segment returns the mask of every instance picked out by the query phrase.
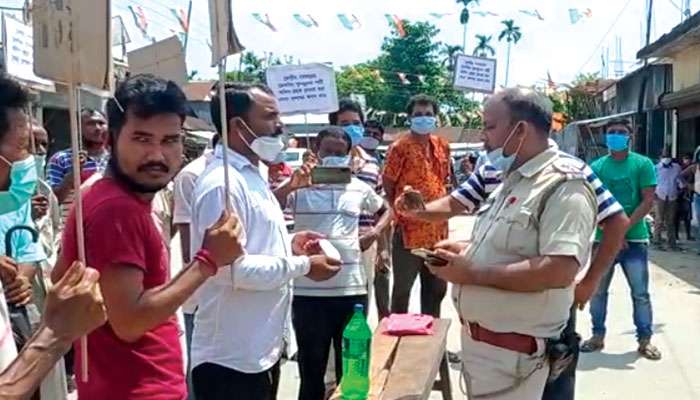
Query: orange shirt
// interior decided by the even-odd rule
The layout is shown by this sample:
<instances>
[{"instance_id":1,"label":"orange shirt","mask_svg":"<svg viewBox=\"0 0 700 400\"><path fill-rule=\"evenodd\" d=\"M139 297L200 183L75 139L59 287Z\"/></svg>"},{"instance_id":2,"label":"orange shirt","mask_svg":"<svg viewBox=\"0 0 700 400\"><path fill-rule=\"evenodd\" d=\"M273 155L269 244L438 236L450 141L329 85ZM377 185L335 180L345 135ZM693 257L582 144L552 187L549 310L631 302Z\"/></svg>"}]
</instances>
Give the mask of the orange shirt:
<instances>
[{"instance_id":1,"label":"orange shirt","mask_svg":"<svg viewBox=\"0 0 700 400\"><path fill-rule=\"evenodd\" d=\"M440 137L429 135L429 143L422 143L412 135L408 134L400 138L389 148L385 163L383 178L395 182L395 198L401 194L405 186L410 186L421 193L426 203L438 199L447 195L446 183L450 173L449 148L448 142ZM432 248L438 241L446 239L448 234L448 226L447 222L434 223L403 219L397 215L397 222L402 230L404 246L409 249L422 248Z\"/></svg>"}]
</instances>

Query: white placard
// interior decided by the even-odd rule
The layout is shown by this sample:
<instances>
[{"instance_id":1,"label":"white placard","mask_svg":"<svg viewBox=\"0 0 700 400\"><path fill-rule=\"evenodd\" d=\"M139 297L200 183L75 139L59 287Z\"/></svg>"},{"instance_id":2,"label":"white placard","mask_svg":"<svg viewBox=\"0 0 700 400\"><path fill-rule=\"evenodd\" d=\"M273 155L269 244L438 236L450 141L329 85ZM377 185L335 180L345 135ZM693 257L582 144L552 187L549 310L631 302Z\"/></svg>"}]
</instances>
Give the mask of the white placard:
<instances>
[{"instance_id":1,"label":"white placard","mask_svg":"<svg viewBox=\"0 0 700 400\"><path fill-rule=\"evenodd\" d=\"M102 90L110 90L113 79L112 75L111 34L111 0L60 0L33 0L32 16L34 35L34 71L38 76L58 82L89 85Z\"/></svg>"},{"instance_id":2,"label":"white placard","mask_svg":"<svg viewBox=\"0 0 700 400\"><path fill-rule=\"evenodd\" d=\"M32 27L14 19L3 14L2 19L2 38L6 71L10 75L25 81L34 82L45 86L54 87L52 82L39 77L34 74L33 35Z\"/></svg>"},{"instance_id":3,"label":"white placard","mask_svg":"<svg viewBox=\"0 0 700 400\"><path fill-rule=\"evenodd\" d=\"M164 79L171 80L181 86L187 83L187 74L184 50L182 45L176 35L169 38L135 50L128 53L129 68L132 75L145 73L154 75Z\"/></svg>"},{"instance_id":4,"label":"white placard","mask_svg":"<svg viewBox=\"0 0 700 400\"><path fill-rule=\"evenodd\" d=\"M494 59L477 57L465 55L458 55L455 70L454 87L459 89L485 93L494 93L496 82L496 60Z\"/></svg>"},{"instance_id":5,"label":"white placard","mask_svg":"<svg viewBox=\"0 0 700 400\"><path fill-rule=\"evenodd\" d=\"M338 101L335 77L335 72L331 66L317 63L302 65L276 66L267 69L266 73L267 83L275 94L279 103L280 111L283 114L308 113L327 113L337 111L338 107Z\"/></svg>"}]
</instances>

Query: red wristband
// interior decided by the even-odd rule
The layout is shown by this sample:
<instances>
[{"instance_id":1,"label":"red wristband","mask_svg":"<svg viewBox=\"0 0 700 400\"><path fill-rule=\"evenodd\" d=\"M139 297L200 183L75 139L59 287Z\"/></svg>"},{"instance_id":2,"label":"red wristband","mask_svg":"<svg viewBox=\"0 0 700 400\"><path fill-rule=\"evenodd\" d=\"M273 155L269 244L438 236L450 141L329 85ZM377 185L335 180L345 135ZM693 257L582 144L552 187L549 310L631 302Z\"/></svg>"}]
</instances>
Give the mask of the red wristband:
<instances>
[{"instance_id":1,"label":"red wristband","mask_svg":"<svg viewBox=\"0 0 700 400\"><path fill-rule=\"evenodd\" d=\"M211 276L215 276L218 271L218 267L211 255L209 251L205 249L200 249L193 258L198 261L199 261L201 265L205 267Z\"/></svg>"}]
</instances>

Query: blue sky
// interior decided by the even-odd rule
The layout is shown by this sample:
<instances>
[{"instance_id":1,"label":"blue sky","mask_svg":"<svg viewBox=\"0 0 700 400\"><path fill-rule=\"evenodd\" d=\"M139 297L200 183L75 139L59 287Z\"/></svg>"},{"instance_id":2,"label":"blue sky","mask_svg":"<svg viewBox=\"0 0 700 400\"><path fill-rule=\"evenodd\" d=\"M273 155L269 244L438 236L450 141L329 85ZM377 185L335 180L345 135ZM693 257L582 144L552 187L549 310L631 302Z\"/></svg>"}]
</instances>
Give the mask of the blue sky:
<instances>
[{"instance_id":1,"label":"blue sky","mask_svg":"<svg viewBox=\"0 0 700 400\"><path fill-rule=\"evenodd\" d=\"M512 17L521 28L524 38L513 50L511 64L511 84L531 85L545 80L548 70L556 82L569 82L580 72L596 72L601 70L601 49L609 46L611 63L616 58L615 43L617 36L622 40L622 58L626 71L634 67L635 55L643 40L642 25L646 0L484 0L471 11L488 11L500 14L493 18L473 15L468 30L467 49L470 54L476 43L475 34L494 35L493 45L497 49L499 85L504 82L506 45L496 41L501 20ZM451 44L462 44L462 27L458 22L460 6L453 0L233 0L234 23L242 43L260 56L270 51L278 56L288 55L305 62L332 62L336 67L370 60L379 53L382 39L391 31L383 14L390 13L409 20L426 20L436 24L441 31L438 40ZM150 43L137 29L127 7L131 5L141 5L149 21L149 34L159 40L172 35L172 30L178 30L178 25L169 8L187 8L188 0L113 0L113 15L122 15L132 41L126 48L132 50ZM194 0L187 60L189 70L198 70L201 78L216 78L216 71L209 67L210 56L207 43L209 34L208 0ZM652 38L658 37L680 22L680 13L673 3L680 4L683 0L656 0ZM355 14L362 25L352 32L343 28L337 18L338 13ZM310 14L321 24L319 28L305 28L293 19L293 13ZM569 21L569 8L591 9L592 17L583 19L573 26ZM278 31L274 32L254 19L251 13L268 14ZM521 14L520 9L538 10L544 21ZM237 55L229 58L230 70L238 67ZM691 1L692 12L698 11L700 0ZM429 13L452 13L438 20ZM9 0L10 5L22 5L21 0ZM610 66L611 75L615 68Z\"/></svg>"}]
</instances>

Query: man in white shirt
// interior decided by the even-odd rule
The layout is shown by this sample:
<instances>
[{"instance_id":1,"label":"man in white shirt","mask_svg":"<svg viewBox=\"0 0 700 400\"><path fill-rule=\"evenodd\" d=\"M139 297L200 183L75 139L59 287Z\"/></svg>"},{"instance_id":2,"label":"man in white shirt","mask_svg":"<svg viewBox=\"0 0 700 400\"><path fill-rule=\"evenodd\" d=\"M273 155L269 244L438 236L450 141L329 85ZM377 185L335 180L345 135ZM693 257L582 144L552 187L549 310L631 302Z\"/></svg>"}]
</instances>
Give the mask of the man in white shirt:
<instances>
[{"instance_id":1,"label":"man in white shirt","mask_svg":"<svg viewBox=\"0 0 700 400\"><path fill-rule=\"evenodd\" d=\"M675 224L677 209L677 202L680 192L680 188L679 184L682 171L681 166L671 158L670 149L667 148L663 150L660 161L656 166L657 184L655 191L655 221L654 228L653 243L661 249L665 249L663 243L662 233L665 229L667 236L668 244L671 250L678 250Z\"/></svg>"},{"instance_id":2,"label":"man in white shirt","mask_svg":"<svg viewBox=\"0 0 700 400\"><path fill-rule=\"evenodd\" d=\"M304 275L315 281L331 279L340 269L340 261L319 254L318 240L323 236L312 232L299 232L290 241L280 205L270 190L267 180L260 170L261 161L273 161L284 147L281 122L277 102L270 89L262 85L226 84L226 94L229 148L220 145L215 148L214 158L197 181L193 194L191 233L191 245L193 249L200 244L204 233L226 206L227 197L232 210L239 218L244 228L242 243L247 253L233 265L223 270L197 293L198 307L192 344L192 375L196 397L209 400L223 399L264 400L276 398L279 375L279 362L288 339L291 304L291 281ZM212 99L212 118L221 134L218 95ZM224 168L228 169L230 183L226 194ZM223 155L226 150L229 165L224 165Z\"/></svg>"},{"instance_id":3,"label":"man in white shirt","mask_svg":"<svg viewBox=\"0 0 700 400\"><path fill-rule=\"evenodd\" d=\"M295 217L295 230L312 229L325 235L341 256L343 268L334 278L321 282L316 282L306 277L295 279L293 307L293 322L298 345L298 365L301 382L298 400L315 400L325 398L324 375L329 356L329 346L333 343L336 379L339 383L342 374L341 347L343 330L352 316L355 304L362 304L366 310L368 301L368 285L371 281L371 276L363 266L362 254L373 242L361 242L358 234L362 214L374 215L384 204L383 198L376 193L374 188L354 176L348 184L320 184L300 189L290 194L287 203L287 212ZM350 167L351 160L349 154L351 143L350 136L339 127L331 126L318 133L316 152L323 166L334 167ZM390 213L385 213L374 229L381 233L388 225Z\"/></svg>"}]
</instances>

